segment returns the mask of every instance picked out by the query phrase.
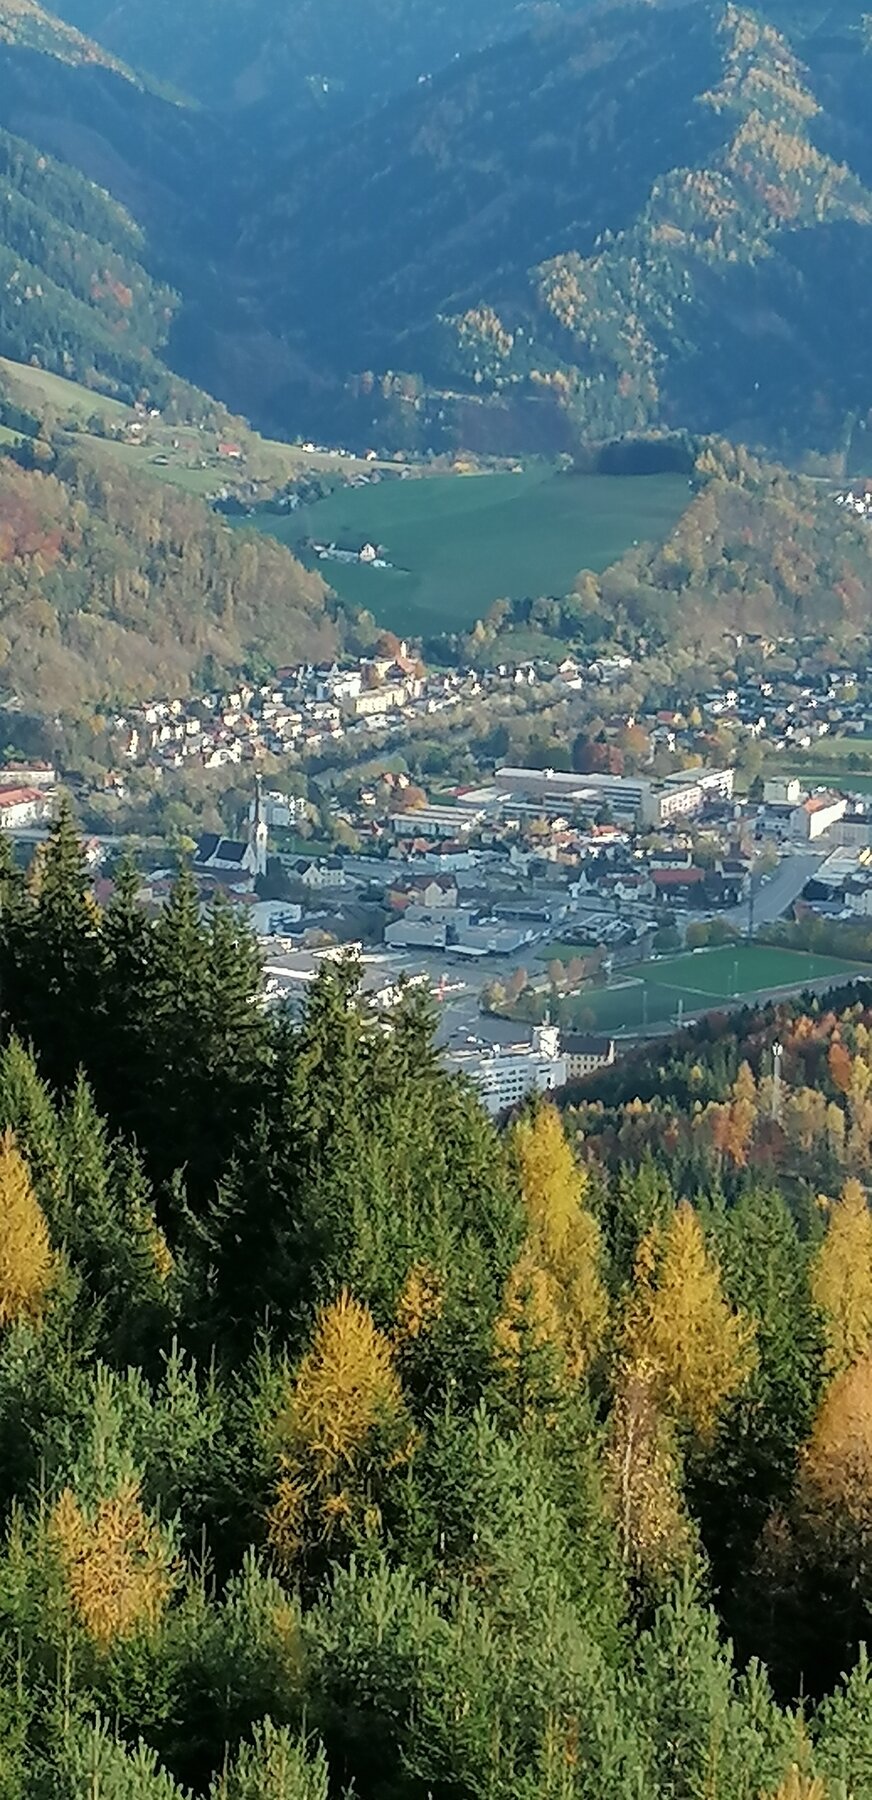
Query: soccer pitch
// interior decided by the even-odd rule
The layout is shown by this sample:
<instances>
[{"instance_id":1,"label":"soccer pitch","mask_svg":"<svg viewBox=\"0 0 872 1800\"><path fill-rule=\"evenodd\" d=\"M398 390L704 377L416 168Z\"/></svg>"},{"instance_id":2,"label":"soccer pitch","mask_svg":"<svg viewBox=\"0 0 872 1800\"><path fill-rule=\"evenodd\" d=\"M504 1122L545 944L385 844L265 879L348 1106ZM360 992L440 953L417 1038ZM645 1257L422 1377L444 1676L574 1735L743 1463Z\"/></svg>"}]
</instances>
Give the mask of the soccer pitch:
<instances>
[{"instance_id":1,"label":"soccer pitch","mask_svg":"<svg viewBox=\"0 0 872 1800\"><path fill-rule=\"evenodd\" d=\"M808 983L829 978L835 983L858 970L856 965L836 958L754 944L742 944L686 953L645 963L617 973L611 985L582 994L585 1009L592 1013L597 1029L617 1033L638 1031L646 1026L691 1019L716 1008L720 1002L765 995L775 989L800 989Z\"/></svg>"}]
</instances>

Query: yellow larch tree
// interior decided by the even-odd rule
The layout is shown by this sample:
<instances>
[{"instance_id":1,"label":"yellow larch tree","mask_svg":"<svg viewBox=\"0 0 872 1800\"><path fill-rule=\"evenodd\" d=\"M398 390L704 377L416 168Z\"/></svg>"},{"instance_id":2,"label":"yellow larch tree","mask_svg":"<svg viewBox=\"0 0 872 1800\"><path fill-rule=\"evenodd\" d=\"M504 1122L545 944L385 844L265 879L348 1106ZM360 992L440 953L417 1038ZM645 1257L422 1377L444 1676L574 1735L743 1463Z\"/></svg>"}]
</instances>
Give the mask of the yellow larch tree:
<instances>
[{"instance_id":1,"label":"yellow larch tree","mask_svg":"<svg viewBox=\"0 0 872 1800\"><path fill-rule=\"evenodd\" d=\"M827 1232L816 1254L811 1271L812 1296L823 1317L827 1343L827 1367L831 1373L844 1370L872 1346L872 1216L864 1189L856 1179L847 1179L841 1197L830 1209Z\"/></svg>"},{"instance_id":2,"label":"yellow larch tree","mask_svg":"<svg viewBox=\"0 0 872 1800\"><path fill-rule=\"evenodd\" d=\"M627 1364L641 1363L651 1369L655 1391L669 1415L704 1441L712 1435L725 1402L742 1388L756 1365L753 1323L730 1307L723 1294L718 1266L708 1253L698 1215L687 1201L682 1199L665 1228L656 1227L643 1238L638 1252L633 1289L624 1326L624 1347Z\"/></svg>"},{"instance_id":3,"label":"yellow larch tree","mask_svg":"<svg viewBox=\"0 0 872 1800\"><path fill-rule=\"evenodd\" d=\"M512 1132L512 1147L517 1163L528 1226L525 1244L507 1283L502 1315L497 1325L497 1344L507 1357L518 1353L523 1330L531 1330L535 1340L550 1344L560 1355L573 1379L584 1374L603 1339L608 1321L608 1299L601 1275L602 1241L598 1222L584 1203L586 1179L574 1156L557 1109L548 1102L520 1120Z\"/></svg>"},{"instance_id":4,"label":"yellow larch tree","mask_svg":"<svg viewBox=\"0 0 872 1800\"><path fill-rule=\"evenodd\" d=\"M417 1262L411 1266L397 1301L395 1312L397 1338L401 1340L413 1340L427 1336L442 1315L444 1307L444 1283L438 1271L428 1264Z\"/></svg>"},{"instance_id":5,"label":"yellow larch tree","mask_svg":"<svg viewBox=\"0 0 872 1800\"><path fill-rule=\"evenodd\" d=\"M613 1519L622 1556L634 1572L658 1577L669 1573L688 1556L693 1536L681 1498L676 1459L669 1428L657 1403L655 1370L641 1362L624 1368L613 1403L604 1458L604 1491L607 1508Z\"/></svg>"},{"instance_id":6,"label":"yellow larch tree","mask_svg":"<svg viewBox=\"0 0 872 1800\"><path fill-rule=\"evenodd\" d=\"M830 1537L841 1525L865 1539L872 1533L872 1352L838 1374L825 1390L800 1467L801 1498L807 1517Z\"/></svg>"},{"instance_id":7,"label":"yellow larch tree","mask_svg":"<svg viewBox=\"0 0 872 1800\"><path fill-rule=\"evenodd\" d=\"M312 1346L303 1358L295 1378L289 1378L271 1430L281 1470L269 1519L270 1542L283 1560L292 1561L304 1547L309 1527L325 1537L338 1525L371 1511L370 1479L379 1470L408 1461L415 1443L389 1339L378 1329L368 1308L345 1291L317 1317Z\"/></svg>"},{"instance_id":8,"label":"yellow larch tree","mask_svg":"<svg viewBox=\"0 0 872 1800\"><path fill-rule=\"evenodd\" d=\"M747 1061L743 1060L738 1069L736 1078L732 1086L732 1100L748 1104L756 1111L758 1100L758 1088L752 1069Z\"/></svg>"},{"instance_id":9,"label":"yellow larch tree","mask_svg":"<svg viewBox=\"0 0 872 1800\"><path fill-rule=\"evenodd\" d=\"M12 1131L6 1130L0 1138L0 1324L7 1325L23 1320L38 1322L43 1316L58 1264L51 1245L47 1223L33 1189L27 1164L18 1149Z\"/></svg>"},{"instance_id":10,"label":"yellow larch tree","mask_svg":"<svg viewBox=\"0 0 872 1800\"><path fill-rule=\"evenodd\" d=\"M71 1488L65 1488L48 1519L48 1541L59 1563L72 1609L89 1636L101 1649L108 1650L117 1640L154 1629L160 1622L177 1580L178 1570L169 1540L143 1509L137 1479L122 1480L116 1492L98 1500L94 1506L84 1510Z\"/></svg>"},{"instance_id":11,"label":"yellow larch tree","mask_svg":"<svg viewBox=\"0 0 872 1800\"><path fill-rule=\"evenodd\" d=\"M805 1773L794 1763L771 1798L773 1800L827 1800L827 1788L822 1778ZM770 1800L769 1796L763 1795L760 1800Z\"/></svg>"}]
</instances>

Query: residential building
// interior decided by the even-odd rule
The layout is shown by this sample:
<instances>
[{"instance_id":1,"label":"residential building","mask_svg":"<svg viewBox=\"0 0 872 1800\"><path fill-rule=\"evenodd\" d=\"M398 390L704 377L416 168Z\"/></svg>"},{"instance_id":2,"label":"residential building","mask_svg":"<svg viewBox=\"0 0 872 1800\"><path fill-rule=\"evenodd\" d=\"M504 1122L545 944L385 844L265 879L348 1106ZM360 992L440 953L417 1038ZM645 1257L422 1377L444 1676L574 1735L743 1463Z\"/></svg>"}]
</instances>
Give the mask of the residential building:
<instances>
[{"instance_id":1,"label":"residential building","mask_svg":"<svg viewBox=\"0 0 872 1800\"><path fill-rule=\"evenodd\" d=\"M27 762L13 761L0 769L0 784L6 784L34 789L44 790L52 788L57 784L58 777L56 768L44 761Z\"/></svg>"},{"instance_id":2,"label":"residential building","mask_svg":"<svg viewBox=\"0 0 872 1800\"><path fill-rule=\"evenodd\" d=\"M567 1081L580 1080L603 1067L612 1065L616 1058L615 1040L607 1036L571 1033L560 1033L560 1049L567 1062Z\"/></svg>"},{"instance_id":3,"label":"residential building","mask_svg":"<svg viewBox=\"0 0 872 1800\"><path fill-rule=\"evenodd\" d=\"M795 836L809 842L815 841L843 818L848 808L848 802L846 796L830 793L821 793L810 796L791 813L791 828Z\"/></svg>"},{"instance_id":4,"label":"residential building","mask_svg":"<svg viewBox=\"0 0 872 1800\"><path fill-rule=\"evenodd\" d=\"M341 859L336 856L324 859L295 859L288 865L290 874L312 892L343 888L347 885L347 879Z\"/></svg>"},{"instance_id":5,"label":"residential building","mask_svg":"<svg viewBox=\"0 0 872 1800\"><path fill-rule=\"evenodd\" d=\"M763 787L763 798L766 805L795 807L799 805L801 789L799 780L796 776L765 779Z\"/></svg>"},{"instance_id":6,"label":"residential building","mask_svg":"<svg viewBox=\"0 0 872 1800\"><path fill-rule=\"evenodd\" d=\"M50 807L50 803L45 793L33 787L12 787L0 790L0 828L11 830L26 828L44 821Z\"/></svg>"}]
</instances>

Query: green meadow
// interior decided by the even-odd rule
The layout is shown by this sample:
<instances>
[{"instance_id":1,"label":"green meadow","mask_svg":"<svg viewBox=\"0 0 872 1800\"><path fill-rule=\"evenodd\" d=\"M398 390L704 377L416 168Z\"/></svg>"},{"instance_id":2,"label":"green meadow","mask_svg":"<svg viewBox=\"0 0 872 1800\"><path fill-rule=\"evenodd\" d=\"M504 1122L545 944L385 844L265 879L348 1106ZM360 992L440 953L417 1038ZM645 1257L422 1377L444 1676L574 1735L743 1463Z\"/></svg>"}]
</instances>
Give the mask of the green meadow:
<instances>
[{"instance_id":1,"label":"green meadow","mask_svg":"<svg viewBox=\"0 0 872 1800\"><path fill-rule=\"evenodd\" d=\"M468 627L496 600L566 594L582 567L601 571L635 542L663 536L676 522L688 500L687 479L675 475L628 477L562 475L543 465L533 465L519 473L432 476L338 489L320 502L285 516L261 514L252 523L296 549L307 538L355 549L368 541L382 547L391 569L323 561L315 565L344 600L369 609L381 624L404 634L425 634Z\"/></svg>"}]
</instances>

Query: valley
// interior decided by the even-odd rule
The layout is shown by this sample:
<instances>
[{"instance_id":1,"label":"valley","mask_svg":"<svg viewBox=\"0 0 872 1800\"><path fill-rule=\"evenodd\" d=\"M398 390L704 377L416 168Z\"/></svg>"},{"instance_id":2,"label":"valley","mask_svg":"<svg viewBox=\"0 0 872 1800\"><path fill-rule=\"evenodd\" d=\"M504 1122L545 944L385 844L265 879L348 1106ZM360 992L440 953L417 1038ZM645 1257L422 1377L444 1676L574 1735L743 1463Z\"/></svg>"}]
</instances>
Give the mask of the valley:
<instances>
[{"instance_id":1,"label":"valley","mask_svg":"<svg viewBox=\"0 0 872 1800\"><path fill-rule=\"evenodd\" d=\"M430 637L442 632L469 628L497 600L567 592L582 567L603 571L637 541L661 538L676 523L688 500L688 480L678 475L639 477L581 476L556 472L546 463L534 463L519 473L442 474L357 488L342 486L321 501L279 517L264 511L244 522L279 538L326 578L346 602L371 612L379 624L405 635ZM321 562L302 547L309 539L359 550L364 544L383 547L392 567L381 569L359 562Z\"/></svg>"}]
</instances>

